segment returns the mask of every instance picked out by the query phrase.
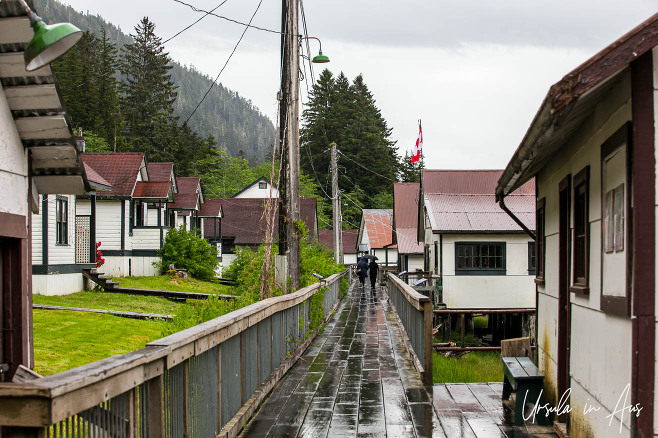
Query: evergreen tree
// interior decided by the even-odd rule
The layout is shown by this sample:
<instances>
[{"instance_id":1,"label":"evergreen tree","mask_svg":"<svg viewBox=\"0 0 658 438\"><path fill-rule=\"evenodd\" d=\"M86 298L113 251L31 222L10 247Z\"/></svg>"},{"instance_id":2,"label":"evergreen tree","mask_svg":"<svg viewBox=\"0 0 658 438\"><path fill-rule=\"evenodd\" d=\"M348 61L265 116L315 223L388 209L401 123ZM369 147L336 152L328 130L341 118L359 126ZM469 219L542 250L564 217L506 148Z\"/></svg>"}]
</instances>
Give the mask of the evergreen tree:
<instances>
[{"instance_id":1,"label":"evergreen tree","mask_svg":"<svg viewBox=\"0 0 658 438\"><path fill-rule=\"evenodd\" d=\"M117 50L110 40L106 33L105 28L101 28L101 35L97 40L97 64L96 75L97 97L95 101L94 115L95 117L93 130L113 146L116 142L117 134L121 137L122 125L121 115L119 106L118 85L116 74L118 66L117 59ZM119 143L124 143L120 139Z\"/></svg>"},{"instance_id":2,"label":"evergreen tree","mask_svg":"<svg viewBox=\"0 0 658 438\"><path fill-rule=\"evenodd\" d=\"M96 75L98 41L92 32L86 31L78 43L65 55L57 60L53 64L72 125L75 128L94 129L94 106L98 97Z\"/></svg>"},{"instance_id":3,"label":"evergreen tree","mask_svg":"<svg viewBox=\"0 0 658 438\"><path fill-rule=\"evenodd\" d=\"M420 158L419 162L411 163L411 155L409 151L406 151L404 158L402 161L400 171L400 180L403 182L420 182L420 171L425 168L424 161L424 157L421 150Z\"/></svg>"},{"instance_id":4,"label":"evergreen tree","mask_svg":"<svg viewBox=\"0 0 658 438\"><path fill-rule=\"evenodd\" d=\"M301 149L300 158L302 170L314 178L322 193L330 193L331 189L329 144L333 141L337 143L339 151L339 186L351 200L346 207L347 213L343 212L345 219L353 223L359 222L360 208L390 208L393 190L393 182L398 179L402 165L399 161L395 144L390 140L391 132L362 76L357 76L351 84L342 72L336 79L328 70L324 70L310 92L308 108L303 113L304 126L301 130ZM331 203L317 203L325 216L331 217Z\"/></svg>"},{"instance_id":5,"label":"evergreen tree","mask_svg":"<svg viewBox=\"0 0 658 438\"><path fill-rule=\"evenodd\" d=\"M176 98L176 88L171 78L171 59L165 51L161 39L155 35L155 25L145 16L135 28L136 35L132 35L134 43L123 46L120 70L125 80L120 84L121 98L121 107L125 120L124 132L130 144L130 150L145 152L151 161L163 160L173 156L172 145L171 127L173 120L173 104Z\"/></svg>"}]
</instances>

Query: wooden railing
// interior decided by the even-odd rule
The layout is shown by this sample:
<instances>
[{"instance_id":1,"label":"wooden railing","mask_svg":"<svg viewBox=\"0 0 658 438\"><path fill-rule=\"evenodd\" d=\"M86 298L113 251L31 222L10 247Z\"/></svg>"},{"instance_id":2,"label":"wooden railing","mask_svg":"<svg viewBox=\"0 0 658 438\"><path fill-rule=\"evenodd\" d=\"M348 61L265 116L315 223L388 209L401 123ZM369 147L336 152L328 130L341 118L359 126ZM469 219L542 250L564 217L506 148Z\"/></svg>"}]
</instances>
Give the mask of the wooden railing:
<instances>
[{"instance_id":1,"label":"wooden railing","mask_svg":"<svg viewBox=\"0 0 658 438\"><path fill-rule=\"evenodd\" d=\"M417 292L398 277L389 272L387 281L390 300L400 321L406 332L408 343L406 344L413 359L414 364L421 375L424 385L433 385L433 354L432 349L433 341L432 328L433 308L430 298Z\"/></svg>"},{"instance_id":2,"label":"wooden railing","mask_svg":"<svg viewBox=\"0 0 658 438\"><path fill-rule=\"evenodd\" d=\"M317 329L311 331L311 299L317 292L323 291L324 320L328 319L339 302L340 282L346 271L291 294L267 299L151 343L144 348L22 384L0 383L0 426L8 426L9 436L66 437L185 437L236 436L265 397L306 348L317 333Z\"/></svg>"}]
</instances>

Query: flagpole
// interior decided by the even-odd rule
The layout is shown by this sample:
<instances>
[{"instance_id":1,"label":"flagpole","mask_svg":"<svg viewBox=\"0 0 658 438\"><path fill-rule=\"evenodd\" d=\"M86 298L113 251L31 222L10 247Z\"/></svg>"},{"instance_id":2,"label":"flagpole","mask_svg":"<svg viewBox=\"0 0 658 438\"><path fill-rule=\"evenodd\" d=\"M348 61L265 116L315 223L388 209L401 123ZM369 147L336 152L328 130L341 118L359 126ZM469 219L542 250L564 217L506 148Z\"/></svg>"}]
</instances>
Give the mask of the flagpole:
<instances>
[{"instance_id":1,"label":"flagpole","mask_svg":"<svg viewBox=\"0 0 658 438\"><path fill-rule=\"evenodd\" d=\"M422 180L422 168L420 164L419 165L419 182L423 181ZM422 132L422 123L421 119L418 120L419 126L419 132ZM419 154L419 161L417 162L421 163L422 161L422 149L420 149Z\"/></svg>"}]
</instances>

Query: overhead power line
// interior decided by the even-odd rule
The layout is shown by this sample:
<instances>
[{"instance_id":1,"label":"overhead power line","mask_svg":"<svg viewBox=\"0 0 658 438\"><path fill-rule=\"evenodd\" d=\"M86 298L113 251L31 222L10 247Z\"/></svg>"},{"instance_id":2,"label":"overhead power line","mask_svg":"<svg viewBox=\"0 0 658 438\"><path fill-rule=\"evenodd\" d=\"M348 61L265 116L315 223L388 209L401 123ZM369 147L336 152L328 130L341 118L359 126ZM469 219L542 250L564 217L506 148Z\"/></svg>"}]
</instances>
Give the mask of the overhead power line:
<instances>
[{"instance_id":1,"label":"overhead power line","mask_svg":"<svg viewBox=\"0 0 658 438\"><path fill-rule=\"evenodd\" d=\"M207 96L210 92L230 61L244 37L247 31L251 27L250 25L259 10L263 0L260 0L258 5L256 9L252 15L249 21L249 25L246 26L241 35L239 39L227 59L222 68L200 101L192 112L185 121L181 124L181 128L179 130L188 122L198 109ZM178 0L173 0L178 2L183 3L182 1Z\"/></svg>"},{"instance_id":2,"label":"overhead power line","mask_svg":"<svg viewBox=\"0 0 658 438\"><path fill-rule=\"evenodd\" d=\"M204 15L194 22L184 28L163 42L163 44L167 43L198 23L217 9L226 3L229 0L225 0L222 2L210 11L205 13L205 15Z\"/></svg>"}]
</instances>

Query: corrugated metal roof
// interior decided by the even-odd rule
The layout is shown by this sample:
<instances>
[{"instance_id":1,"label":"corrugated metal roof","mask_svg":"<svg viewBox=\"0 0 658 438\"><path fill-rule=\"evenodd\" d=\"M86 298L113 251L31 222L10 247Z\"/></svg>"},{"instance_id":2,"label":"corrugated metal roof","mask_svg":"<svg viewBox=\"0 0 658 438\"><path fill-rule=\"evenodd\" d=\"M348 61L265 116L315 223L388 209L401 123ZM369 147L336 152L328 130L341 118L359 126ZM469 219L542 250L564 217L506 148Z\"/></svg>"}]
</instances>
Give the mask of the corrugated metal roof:
<instances>
[{"instance_id":1,"label":"corrugated metal roof","mask_svg":"<svg viewBox=\"0 0 658 438\"><path fill-rule=\"evenodd\" d=\"M498 180L501 176L503 172L502 170L422 170L423 194L480 194L485 195L494 194L496 189ZM534 182L530 181L518 189L515 193L522 194L534 195Z\"/></svg>"},{"instance_id":2,"label":"corrugated metal roof","mask_svg":"<svg viewBox=\"0 0 658 438\"><path fill-rule=\"evenodd\" d=\"M496 202L495 195L461 195L439 194L426 194L424 198L425 205L433 231L448 232L515 232L523 230L506 213L502 211ZM535 195L509 195L505 200L509 209L531 230L535 230Z\"/></svg>"},{"instance_id":3,"label":"corrugated metal roof","mask_svg":"<svg viewBox=\"0 0 658 438\"><path fill-rule=\"evenodd\" d=\"M395 238L398 248L399 254L418 254L424 252L424 244L417 242L418 210L418 206L420 191L420 183L394 183L394 216L393 220L395 228Z\"/></svg>"},{"instance_id":4,"label":"corrugated metal roof","mask_svg":"<svg viewBox=\"0 0 658 438\"><path fill-rule=\"evenodd\" d=\"M417 241L417 229L408 227L406 228L396 228L398 253L401 254L424 254L424 244Z\"/></svg>"},{"instance_id":5,"label":"corrugated metal roof","mask_svg":"<svg viewBox=\"0 0 658 438\"><path fill-rule=\"evenodd\" d=\"M393 209L365 209L362 211L364 224L369 240L371 249L379 249L392 243L392 229ZM394 244L391 248L396 248Z\"/></svg>"},{"instance_id":6,"label":"corrugated metal roof","mask_svg":"<svg viewBox=\"0 0 658 438\"><path fill-rule=\"evenodd\" d=\"M356 244L358 236L358 230L342 230L343 252L345 254L354 254L357 252L356 248ZM319 243L325 246L329 250L333 250L333 230L329 229L322 229L318 231L318 237Z\"/></svg>"},{"instance_id":7,"label":"corrugated metal roof","mask_svg":"<svg viewBox=\"0 0 658 438\"><path fill-rule=\"evenodd\" d=\"M417 228L418 220L418 204L420 189L420 183L394 183L394 221L396 229L399 228L407 228L411 227L415 229Z\"/></svg>"}]
</instances>

